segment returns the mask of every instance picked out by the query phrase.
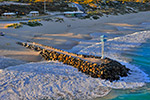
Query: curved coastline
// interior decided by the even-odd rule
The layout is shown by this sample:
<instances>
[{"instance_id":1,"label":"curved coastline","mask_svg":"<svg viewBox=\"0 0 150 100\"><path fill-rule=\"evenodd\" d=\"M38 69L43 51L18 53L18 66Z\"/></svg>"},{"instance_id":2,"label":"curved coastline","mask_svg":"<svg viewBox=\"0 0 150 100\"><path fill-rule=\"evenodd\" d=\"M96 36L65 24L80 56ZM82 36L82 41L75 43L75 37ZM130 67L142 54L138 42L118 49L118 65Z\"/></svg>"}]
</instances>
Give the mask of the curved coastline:
<instances>
[{"instance_id":1,"label":"curved coastline","mask_svg":"<svg viewBox=\"0 0 150 100\"><path fill-rule=\"evenodd\" d=\"M102 97L108 94L111 90L111 88L118 89L128 89L140 87L144 86L146 82L150 82L150 80L148 76L141 70L135 66L127 63L120 60L122 64L126 65L126 66L132 70L131 75L122 78L118 81L112 83L109 81L99 79L92 78L77 71L78 70L67 65L63 65L62 63L54 62L55 61L50 62L46 62L30 63L9 67L3 70L1 70L1 75L3 82L2 86L7 86L7 87L11 84L10 83L5 81L10 77L12 77L8 80L11 82L12 86L16 86L16 90L12 90L13 92L18 91L19 88L22 88L22 91L20 93L21 96L16 95L15 98L22 98L22 97L26 91L26 85L31 93L31 89L35 90L33 91L38 91L38 93L34 92L31 96L28 92L25 96L30 99L36 96L37 96L39 92L42 95L37 97L39 98L43 98L45 97L50 98L52 97L57 99L60 98L68 98L73 99L78 98L88 99L93 98ZM129 38L131 35L132 39L130 40L134 40L133 39L132 35L141 35L147 37L145 34L147 32L139 32L139 34L137 33L130 34L129 36L124 36L124 38L127 37ZM47 84L53 84L54 90L48 90L46 89L50 86ZM9 88L3 88L5 92L2 96L5 97L7 92L8 94ZM44 90L36 90L35 86L40 86ZM118 55L110 55L115 59L117 59ZM97 44L90 47L86 48L86 50L93 47L97 46ZM46 95L45 95L41 93L43 93L47 91L50 92ZM65 86L65 92L61 90L64 89L62 86ZM14 81L12 81L13 77L16 77ZM22 85L18 85L20 84L18 82L24 83ZM58 96L57 92L58 93L62 94ZM88 85L87 83L91 84L92 82L92 85ZM143 40L141 43L145 42ZM26 80L24 80L20 79L22 78ZM95 87L100 87L98 88L93 88ZM55 91L57 93L52 93ZM43 78L46 77L48 78ZM43 85L46 84L48 85Z\"/></svg>"},{"instance_id":2,"label":"curved coastline","mask_svg":"<svg viewBox=\"0 0 150 100\"><path fill-rule=\"evenodd\" d=\"M150 38L150 31L143 31L139 32L136 32L132 34L130 34L123 36L112 39L109 39L108 42L104 43L106 44L105 50L106 48L105 56L107 57L111 57L109 58L114 59L125 65L132 70L131 75L129 75L129 77L122 78L121 80L123 80L127 82L129 82L133 81L133 83L137 81L137 82L142 82L143 86L146 82L150 82L150 80L149 76L137 67L128 63L128 59L125 59L121 54L127 50L130 50L130 48L138 47L139 46L143 43L147 41L146 40ZM101 55L99 51L101 51L100 48L101 47L101 43L96 43L92 45L87 47L88 48L85 48L78 53L79 54L85 54L94 55L96 56ZM142 83L138 83L140 84ZM118 88L117 86L116 88Z\"/></svg>"},{"instance_id":3,"label":"curved coastline","mask_svg":"<svg viewBox=\"0 0 150 100\"><path fill-rule=\"evenodd\" d=\"M57 62L53 62L47 63L49 62L44 62L32 63L14 66L8 68L4 70L0 70L0 75L2 77L1 75L7 75L1 79L4 80L4 84L0 85L3 86L4 92L0 95L4 97L4 100L8 97L21 98L19 95L24 96L24 93L29 89L25 88L26 84L27 86L32 87L32 85L35 85L34 82L36 79L38 83L40 80L41 82L41 83L36 84L36 86L32 88L35 92L30 95L28 92L26 95L27 97L32 98L37 96L38 97L38 93L41 93L40 99L45 97L50 98L50 96L55 97L53 98L62 98L60 97L62 96L70 98L74 98L72 97L77 93L75 92L79 92L79 94L77 94L77 98L82 98L80 95L84 95L85 97L82 97L86 99L88 98L92 98L101 97L107 95L111 90L111 88L118 89L127 89L140 87L144 86L146 82L149 82L149 77L141 70L135 66L133 65L128 64L126 60L121 55L122 51L129 50L130 50L130 48L138 46L142 43L144 43L146 38L149 38L149 32L145 31L141 32L138 32L121 37L119 37L108 41L108 44L105 46L114 45L105 49L109 52L104 55L110 56L110 57L119 61L123 64L130 68L134 70L130 77L127 77L123 78L119 81L112 83L108 81L96 79L97 80L98 84L96 83L95 82L93 86L103 86L98 89L104 90L100 92L102 94L98 94L100 90L96 90L94 87L92 87L85 85L87 81L87 83L92 83L94 79L92 79L86 76L82 76L82 74L75 71L77 70L73 69L72 70L69 66L65 66L62 64ZM64 94L61 89L58 89L62 86L60 84L58 88L57 86L53 84L56 89L55 89L59 94L55 94L52 96L51 94L52 92L48 95L48 91L51 91L46 88L49 87L49 83L53 78L56 83L56 79L60 78L61 79L59 75L58 76L53 73L54 71L58 72L60 67L61 67L64 75L65 71L67 72L78 73L76 74L83 77L81 78L75 78L79 81L77 83L75 80L71 80L70 83L66 83L65 87L69 86ZM84 54L89 53L95 55L100 55L99 50L100 52L100 44L98 39L94 42L95 44L89 46L88 44L87 48L83 49L78 53ZM76 84L79 83L83 82L82 86L83 85L88 88L85 91L82 87L83 92L79 91L76 91L79 89L77 88L76 87L72 93L72 88L69 87L71 87L73 83L71 81L75 82ZM118 41L125 42L123 41L128 41L131 43L126 43L126 45L117 45L115 44L120 42ZM52 73L48 74L43 73L47 71L51 71L50 69L55 67L53 66L57 66L57 67ZM41 81L41 80L40 79L43 74L49 78L51 80L46 79ZM43 84L46 84L45 89L46 90L41 91L41 87L44 86ZM137 42L134 41L136 36L139 37L138 39L142 42L136 41ZM20 73L25 71L27 70L27 71L31 70L31 74L27 72L28 73ZM65 76L64 80L66 81L65 78L68 79L73 78L75 77L70 78L68 74L67 78ZM113 47L118 47L112 51L108 49L113 48L115 48ZM11 78L8 83L8 81L4 79L8 79L8 77L12 77ZM20 94L17 92L21 89L19 88L23 89ZM13 81L13 80L16 76L18 78L17 79ZM87 97L86 98L87 93L91 95ZM57 82L61 84L61 80L57 80L60 82ZM34 89L36 89L39 85L39 90ZM67 68L71 69L67 71L66 67ZM141 76L135 77L140 74ZM49 75L53 76L52 79ZM36 94L35 91L39 91ZM48 81L47 83L44 82L46 81L44 80ZM143 39L139 39L142 37L143 37ZM120 46L124 46L122 47L120 49ZM23 85L18 85L21 83ZM47 94L42 94L44 92ZM41 72L36 72L36 71L40 71ZM133 81L133 80L137 80L138 81ZM131 83L126 83L126 82L130 82ZM130 38L129 40L126 38ZM46 68L44 67L46 64ZM142 77L142 81L140 78ZM76 47L72 48L75 49ZM31 81L31 84L27 84L30 83ZM82 46L85 47L85 45ZM90 51L94 50L93 51L93 52ZM32 92L31 89L30 92ZM61 96L57 96L60 95L62 95ZM88 42L90 41L89 39ZM112 44L114 43L115 45ZM118 53L120 54L115 54ZM20 82L20 83L16 83L19 82ZM9 94L4 94L7 93ZM98 95L93 95L96 94Z\"/></svg>"}]
</instances>

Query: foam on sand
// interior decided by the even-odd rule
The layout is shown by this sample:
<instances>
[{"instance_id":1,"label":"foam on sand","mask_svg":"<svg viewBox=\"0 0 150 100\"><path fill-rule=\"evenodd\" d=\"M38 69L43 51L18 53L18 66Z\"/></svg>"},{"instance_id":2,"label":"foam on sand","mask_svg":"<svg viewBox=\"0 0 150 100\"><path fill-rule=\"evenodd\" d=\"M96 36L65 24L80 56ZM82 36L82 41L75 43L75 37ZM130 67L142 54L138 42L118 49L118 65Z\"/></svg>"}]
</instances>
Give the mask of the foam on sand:
<instances>
[{"instance_id":1,"label":"foam on sand","mask_svg":"<svg viewBox=\"0 0 150 100\"><path fill-rule=\"evenodd\" d=\"M109 93L111 89L107 87L103 87L104 81L105 80L101 81L101 79L92 78L80 72L75 68L71 66L65 65L61 63L51 61L53 62L47 62L31 63L19 65L14 67L14 66L3 70L0 74L1 90L0 96L1 100L5 100L10 98L14 98L15 100L20 99L28 99L30 100L35 98L37 99L41 99L45 98L50 99L58 99L62 98L67 99L87 99L105 96Z\"/></svg>"},{"instance_id":2,"label":"foam on sand","mask_svg":"<svg viewBox=\"0 0 150 100\"><path fill-rule=\"evenodd\" d=\"M126 63L127 61L127 59L124 59L126 58L120 55L127 50L131 50L131 48L137 47L141 45L141 43L147 42L145 41L148 39L150 39L150 31L142 31L140 32L136 32L132 34L129 34L124 36L118 37L111 39L108 40L105 44L105 56L106 56L113 59L121 62L122 64L131 69L131 73L128 77L124 77L119 81L115 82L115 84L107 84L108 87L117 88L124 88L124 85L126 88L126 86L131 88L135 86L135 87L144 85L146 81L147 82L150 82L150 80L147 74L146 74L141 70L137 67L133 65ZM101 56L101 43L99 42L95 43L93 43L93 44L83 49L78 53L80 54L86 54L90 55ZM97 38L97 40L98 42L100 38Z\"/></svg>"},{"instance_id":3,"label":"foam on sand","mask_svg":"<svg viewBox=\"0 0 150 100\"><path fill-rule=\"evenodd\" d=\"M150 38L150 31L144 31L142 32L138 32L121 37L116 37L118 38L111 39L106 42L106 55L111 58L116 59L121 59L117 61L119 61L127 67L131 69L131 75L130 73L127 77L123 77L118 81L111 82L109 81L103 80L99 78L92 78L85 74L80 72L75 68L71 66L65 65L61 63L52 61L50 62L43 62L33 63L23 64L6 68L2 70L1 68L0 73L0 96L1 100L14 99L16 100L21 99L58 99L62 98L67 99L88 99L100 97L107 95L111 90L111 88L120 89L124 89L141 87L146 84L144 83L146 82L150 82L150 80L147 74L146 74L141 70L137 67L133 65L131 65L122 61L123 60L125 61L121 55L121 53L125 51L126 50L130 49L130 47L135 47L140 45L141 43L146 42L146 39ZM95 43L80 51L79 53L86 54L100 55L100 47L101 49L100 43L96 42ZM2 61L7 61L7 59L5 58L1 58Z\"/></svg>"},{"instance_id":4,"label":"foam on sand","mask_svg":"<svg viewBox=\"0 0 150 100\"><path fill-rule=\"evenodd\" d=\"M137 47L141 45L141 43L147 42L145 41L148 39L150 39L150 31L143 31L139 32L136 32L132 34L124 35L126 36L117 37L112 39L108 39L108 40L105 44L105 51L107 52L104 52L107 57L115 59L122 57L121 54L122 53L126 51L124 50L131 50L131 48ZM81 54L85 54L92 55L101 56L101 42L99 42L100 40L100 38L97 38L97 42L92 44L89 46L83 49L78 53Z\"/></svg>"},{"instance_id":5,"label":"foam on sand","mask_svg":"<svg viewBox=\"0 0 150 100\"><path fill-rule=\"evenodd\" d=\"M131 69L134 68L134 70L132 74L127 77L121 78L121 80L114 82L111 83L110 81L103 80L99 78L93 78L88 76L83 73L79 72L78 71L77 69L67 65L62 64L62 63L52 61L50 62L45 62L31 63L25 64L9 67L3 70L1 70L0 75L0 81L1 83L0 88L1 86L0 92L1 90L0 96L1 100L12 99L12 98L16 100L21 99L51 99L58 99L62 98L67 99L90 99L100 97L102 97L108 94L111 90L111 88L119 89L123 89L132 88L142 87L148 79L144 78L143 73L142 71L133 66L132 67L129 65Z\"/></svg>"}]
</instances>

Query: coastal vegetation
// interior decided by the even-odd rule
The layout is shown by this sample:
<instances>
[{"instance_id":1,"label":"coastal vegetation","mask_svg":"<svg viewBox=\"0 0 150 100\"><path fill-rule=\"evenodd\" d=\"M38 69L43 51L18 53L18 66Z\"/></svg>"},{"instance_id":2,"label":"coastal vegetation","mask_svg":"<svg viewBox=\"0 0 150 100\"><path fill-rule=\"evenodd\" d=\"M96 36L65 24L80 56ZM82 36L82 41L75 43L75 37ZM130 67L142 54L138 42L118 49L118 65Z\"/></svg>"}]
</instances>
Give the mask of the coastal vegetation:
<instances>
[{"instance_id":1,"label":"coastal vegetation","mask_svg":"<svg viewBox=\"0 0 150 100\"><path fill-rule=\"evenodd\" d=\"M38 22L41 21L36 19L34 20L30 20L27 22L20 22L20 24L27 25L33 27L38 26L42 26L42 23Z\"/></svg>"},{"instance_id":2,"label":"coastal vegetation","mask_svg":"<svg viewBox=\"0 0 150 100\"><path fill-rule=\"evenodd\" d=\"M142 3L147 2L149 2L149 0L46 0L48 2L61 2L65 1L76 2L89 3L97 2L102 1L106 1L107 2L112 1L116 1L129 2L144 2ZM11 1L24 2L43 2L44 0L0 0L1 1Z\"/></svg>"},{"instance_id":3,"label":"coastal vegetation","mask_svg":"<svg viewBox=\"0 0 150 100\"><path fill-rule=\"evenodd\" d=\"M23 22L11 24L4 26L8 28L13 27L15 29L23 27L23 25L27 25L31 27L40 26L42 26L42 23L38 22L41 20L39 18L38 20L37 19L33 20L29 20L28 22Z\"/></svg>"},{"instance_id":4,"label":"coastal vegetation","mask_svg":"<svg viewBox=\"0 0 150 100\"><path fill-rule=\"evenodd\" d=\"M6 25L5 27L9 28L13 27L15 29L23 27L23 25L26 25L32 27L41 26L44 24L40 23L41 20L45 21L49 21L60 22L60 23L64 22L64 19L59 17L55 17L53 18L47 17L49 18L37 19L29 20L26 22L22 22L10 24Z\"/></svg>"},{"instance_id":5,"label":"coastal vegetation","mask_svg":"<svg viewBox=\"0 0 150 100\"><path fill-rule=\"evenodd\" d=\"M64 22L64 19L62 18L57 17L53 19L55 19L55 22L60 22L60 23Z\"/></svg>"},{"instance_id":6,"label":"coastal vegetation","mask_svg":"<svg viewBox=\"0 0 150 100\"><path fill-rule=\"evenodd\" d=\"M46 2L46 10L49 11L58 11L62 12L69 11L77 11L77 8L75 7L71 7L68 5L70 2L74 2L82 5L82 6L87 14L91 16L96 15L100 17L104 15L102 14L110 15L114 15L130 13L135 13L139 11L149 11L150 9L150 3L146 3L150 1L148 0L112 0L45 0ZM42 15L45 14L44 9L44 0L8 0L6 1L11 1L22 2L27 4L29 5L17 5L13 4L9 5L1 5L0 8L0 15L7 12L17 12L17 16L19 17L20 16L29 14L30 11L40 11L38 12ZM5 0L0 0L0 1L4 1Z\"/></svg>"},{"instance_id":7,"label":"coastal vegetation","mask_svg":"<svg viewBox=\"0 0 150 100\"><path fill-rule=\"evenodd\" d=\"M16 23L12 24L6 25L7 28L12 27L15 29L22 27L22 24L18 23Z\"/></svg>"},{"instance_id":8,"label":"coastal vegetation","mask_svg":"<svg viewBox=\"0 0 150 100\"><path fill-rule=\"evenodd\" d=\"M136 12L148 10L148 4L144 3L126 2L123 3L119 2L111 2L107 3L100 3L101 6L95 7L88 4L82 4L87 14L86 18L95 19L96 21L75 19L76 18L63 18L65 19L54 17L43 17L45 21L54 21L52 22L40 22L40 20L30 20L25 22L25 20L20 23L10 25L9 27L13 27L17 29L8 29L2 27L8 23L12 23L12 21L1 21L1 30L5 32L5 36L0 35L1 46L1 56L5 56L4 59L0 56L1 67L0 71L1 81L1 91L0 96L1 100L6 100L10 98L19 99L39 99L43 100L50 99L88 99L93 99L104 96L110 98L119 97L121 94L121 100L124 94L127 97L133 94L138 95L138 98L142 98L141 93L149 96L149 78L150 72L148 54L149 56L149 49L148 51L149 44L142 47L143 49L138 50L150 37L150 27L149 18L150 12L144 12L136 13ZM108 36L108 40L105 45L106 58L101 63L101 48L100 37L103 33ZM36 42L49 46L52 49L46 49L44 46L36 45ZM104 15L109 17L108 18L102 17L99 21L97 19ZM16 42L27 48L24 48L15 44ZM26 8L32 10L30 5L26 6ZM17 11L24 11L22 7ZM15 58L14 60L8 59L7 57ZM102 89L107 87L110 91ZM76 56L70 56L70 53L74 54ZM108 92L102 95L102 91ZM23 28L18 29L21 24ZM127 14L125 13L135 13L137 14ZM109 16L109 15L120 15L118 16ZM64 21L66 22L60 24L58 23ZM28 48L35 51L26 50ZM126 57L127 53L131 57ZM39 56L42 56L46 61L45 61ZM43 9L37 8L42 12ZM36 61L37 62L33 62L28 59ZM39 4L39 2L31 4ZM125 16L119 14L126 14ZM20 61L16 60L15 59L20 59ZM17 7L12 9L18 9ZM25 15L28 12L24 12ZM35 26L37 28L31 28ZM17 42L19 41L25 41L23 42ZM110 92L112 88L114 90ZM68 49L61 49L66 48Z\"/></svg>"}]
</instances>

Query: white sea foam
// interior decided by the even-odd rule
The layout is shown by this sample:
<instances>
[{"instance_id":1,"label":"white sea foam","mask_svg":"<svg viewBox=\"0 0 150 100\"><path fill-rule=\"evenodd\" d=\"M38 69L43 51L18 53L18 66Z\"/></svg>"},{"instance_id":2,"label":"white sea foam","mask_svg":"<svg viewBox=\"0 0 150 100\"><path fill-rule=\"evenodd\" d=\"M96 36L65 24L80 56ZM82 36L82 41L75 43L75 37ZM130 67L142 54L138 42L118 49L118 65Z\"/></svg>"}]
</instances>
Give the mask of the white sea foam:
<instances>
[{"instance_id":1,"label":"white sea foam","mask_svg":"<svg viewBox=\"0 0 150 100\"><path fill-rule=\"evenodd\" d=\"M121 37L118 37L113 39L109 39L105 46L105 51L106 49L105 55L113 59L120 61L122 64L131 69L131 75L130 73L128 77L123 77L118 81L112 82L100 79L101 78L92 78L80 72L75 68L71 66L65 65L61 63L52 61L51 62L47 62L31 63L25 64L9 67L3 70L0 70L0 92L1 90L0 96L1 100L6 100L12 98L16 100L19 99L45 99L58 99L62 98L67 99L88 99L105 96L106 95L111 91L111 88L120 89L134 88L141 87L146 84L144 83L146 82L150 82L150 80L147 74L146 74L136 66L135 66L122 61L124 60L125 61L121 55L121 53L125 51L126 50L130 49L130 47L135 47L146 41L146 39L150 38L150 31L145 31L141 32L138 32ZM101 55L100 50L101 46L99 42L99 39L97 38L98 43L96 40L91 44L86 47L83 44L84 48L78 53L82 54L84 54ZM1 59L6 59L4 58L0 58Z\"/></svg>"},{"instance_id":2,"label":"white sea foam","mask_svg":"<svg viewBox=\"0 0 150 100\"><path fill-rule=\"evenodd\" d=\"M150 31L143 31L141 32L136 32L132 34L124 35L126 36L117 37L112 39L108 39L108 40L105 44L105 50L104 55L107 57L118 60L118 59L122 59L123 61L122 57L123 59L124 57L120 55L123 53L127 50L131 50L131 48L134 48L140 46L142 42L143 43L146 42L147 39L150 39ZM97 38L98 43L97 41L97 43L93 43L90 45L89 43L89 46L81 50L79 50L81 51L77 53L81 54L85 54L90 55L101 56L101 42L99 42L100 40L100 38ZM74 48L74 49L79 48L79 46L75 47Z\"/></svg>"},{"instance_id":3,"label":"white sea foam","mask_svg":"<svg viewBox=\"0 0 150 100\"><path fill-rule=\"evenodd\" d=\"M136 32L132 34L129 34L124 36L118 37L111 39L108 40L105 44L105 56L110 58L116 60L120 61L122 64L131 69L131 73L128 77L124 77L120 80L116 82L112 82L115 84L107 84L108 87L115 88L124 88L125 85L125 88L131 88L135 86L135 87L139 86L143 86L145 82L150 82L150 80L149 76L137 67L133 65L127 63L126 59L121 54L125 52L127 50L131 50L131 48L137 47L141 45L141 43L147 42L145 41L148 39L150 39L150 31L143 31L141 32ZM90 55L101 56L101 43L99 42L97 42L83 49L78 53L81 54L86 54ZM99 38L96 39L99 41Z\"/></svg>"},{"instance_id":4,"label":"white sea foam","mask_svg":"<svg viewBox=\"0 0 150 100\"><path fill-rule=\"evenodd\" d=\"M51 61L52 62L47 62L31 63L25 64L9 67L1 71L0 76L1 87L1 91L0 96L1 100L6 100L13 97L15 100L20 99L32 99L36 98L41 99L45 98L50 99L58 99L62 98L67 99L88 99L105 96L106 95L111 91L111 88L119 89L123 89L141 87L145 84L143 81L147 81L146 77L141 79L139 78L143 77L143 72L135 67L136 66L126 65L131 67L129 68L134 68L134 70L132 74L127 77L121 78L121 80L114 82L111 83L110 81L103 80L99 78L92 78L78 71L77 69L67 65L62 64L62 63Z\"/></svg>"},{"instance_id":5,"label":"white sea foam","mask_svg":"<svg viewBox=\"0 0 150 100\"><path fill-rule=\"evenodd\" d=\"M104 81L104 80L92 78L80 72L75 68L71 66L65 65L61 63L51 61L53 62L47 62L31 63L19 65L17 66L9 67L5 69L0 73L1 91L0 96L1 100L6 100L13 97L15 100L20 99L27 99L31 100L35 98L38 99L45 99L43 98L52 99L58 99L62 98L67 99L88 99L105 96L109 93L111 89L107 87L103 87Z\"/></svg>"}]
</instances>

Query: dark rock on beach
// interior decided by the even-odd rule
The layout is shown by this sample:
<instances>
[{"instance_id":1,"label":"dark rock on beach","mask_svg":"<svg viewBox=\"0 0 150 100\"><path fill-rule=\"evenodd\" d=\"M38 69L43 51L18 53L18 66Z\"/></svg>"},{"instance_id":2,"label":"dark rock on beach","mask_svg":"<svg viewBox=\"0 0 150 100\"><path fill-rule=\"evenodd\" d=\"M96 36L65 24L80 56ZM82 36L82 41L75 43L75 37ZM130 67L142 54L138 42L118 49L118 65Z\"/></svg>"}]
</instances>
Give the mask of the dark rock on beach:
<instances>
[{"instance_id":1,"label":"dark rock on beach","mask_svg":"<svg viewBox=\"0 0 150 100\"><path fill-rule=\"evenodd\" d=\"M107 58L103 59L103 63L99 64L90 62L80 58L78 57L87 58L94 58L102 60L101 57L99 57L91 55L82 55L74 54L78 56L76 57L71 56L61 53L60 53L50 50L45 49L41 47L38 47L34 45L26 43L17 42L17 44L21 45L29 49L35 50L36 51L40 51L40 55L46 60L51 60L56 61L56 60L63 63L64 64L70 65L76 68L83 73L84 73L94 78L98 78L105 79L111 81L111 82L115 80L119 80L121 78L119 77L124 77L128 76L130 69L127 68L123 65L117 61L113 60L109 58ZM58 49L57 49L59 51L63 51ZM48 47L51 48L53 47Z\"/></svg>"}]
</instances>

